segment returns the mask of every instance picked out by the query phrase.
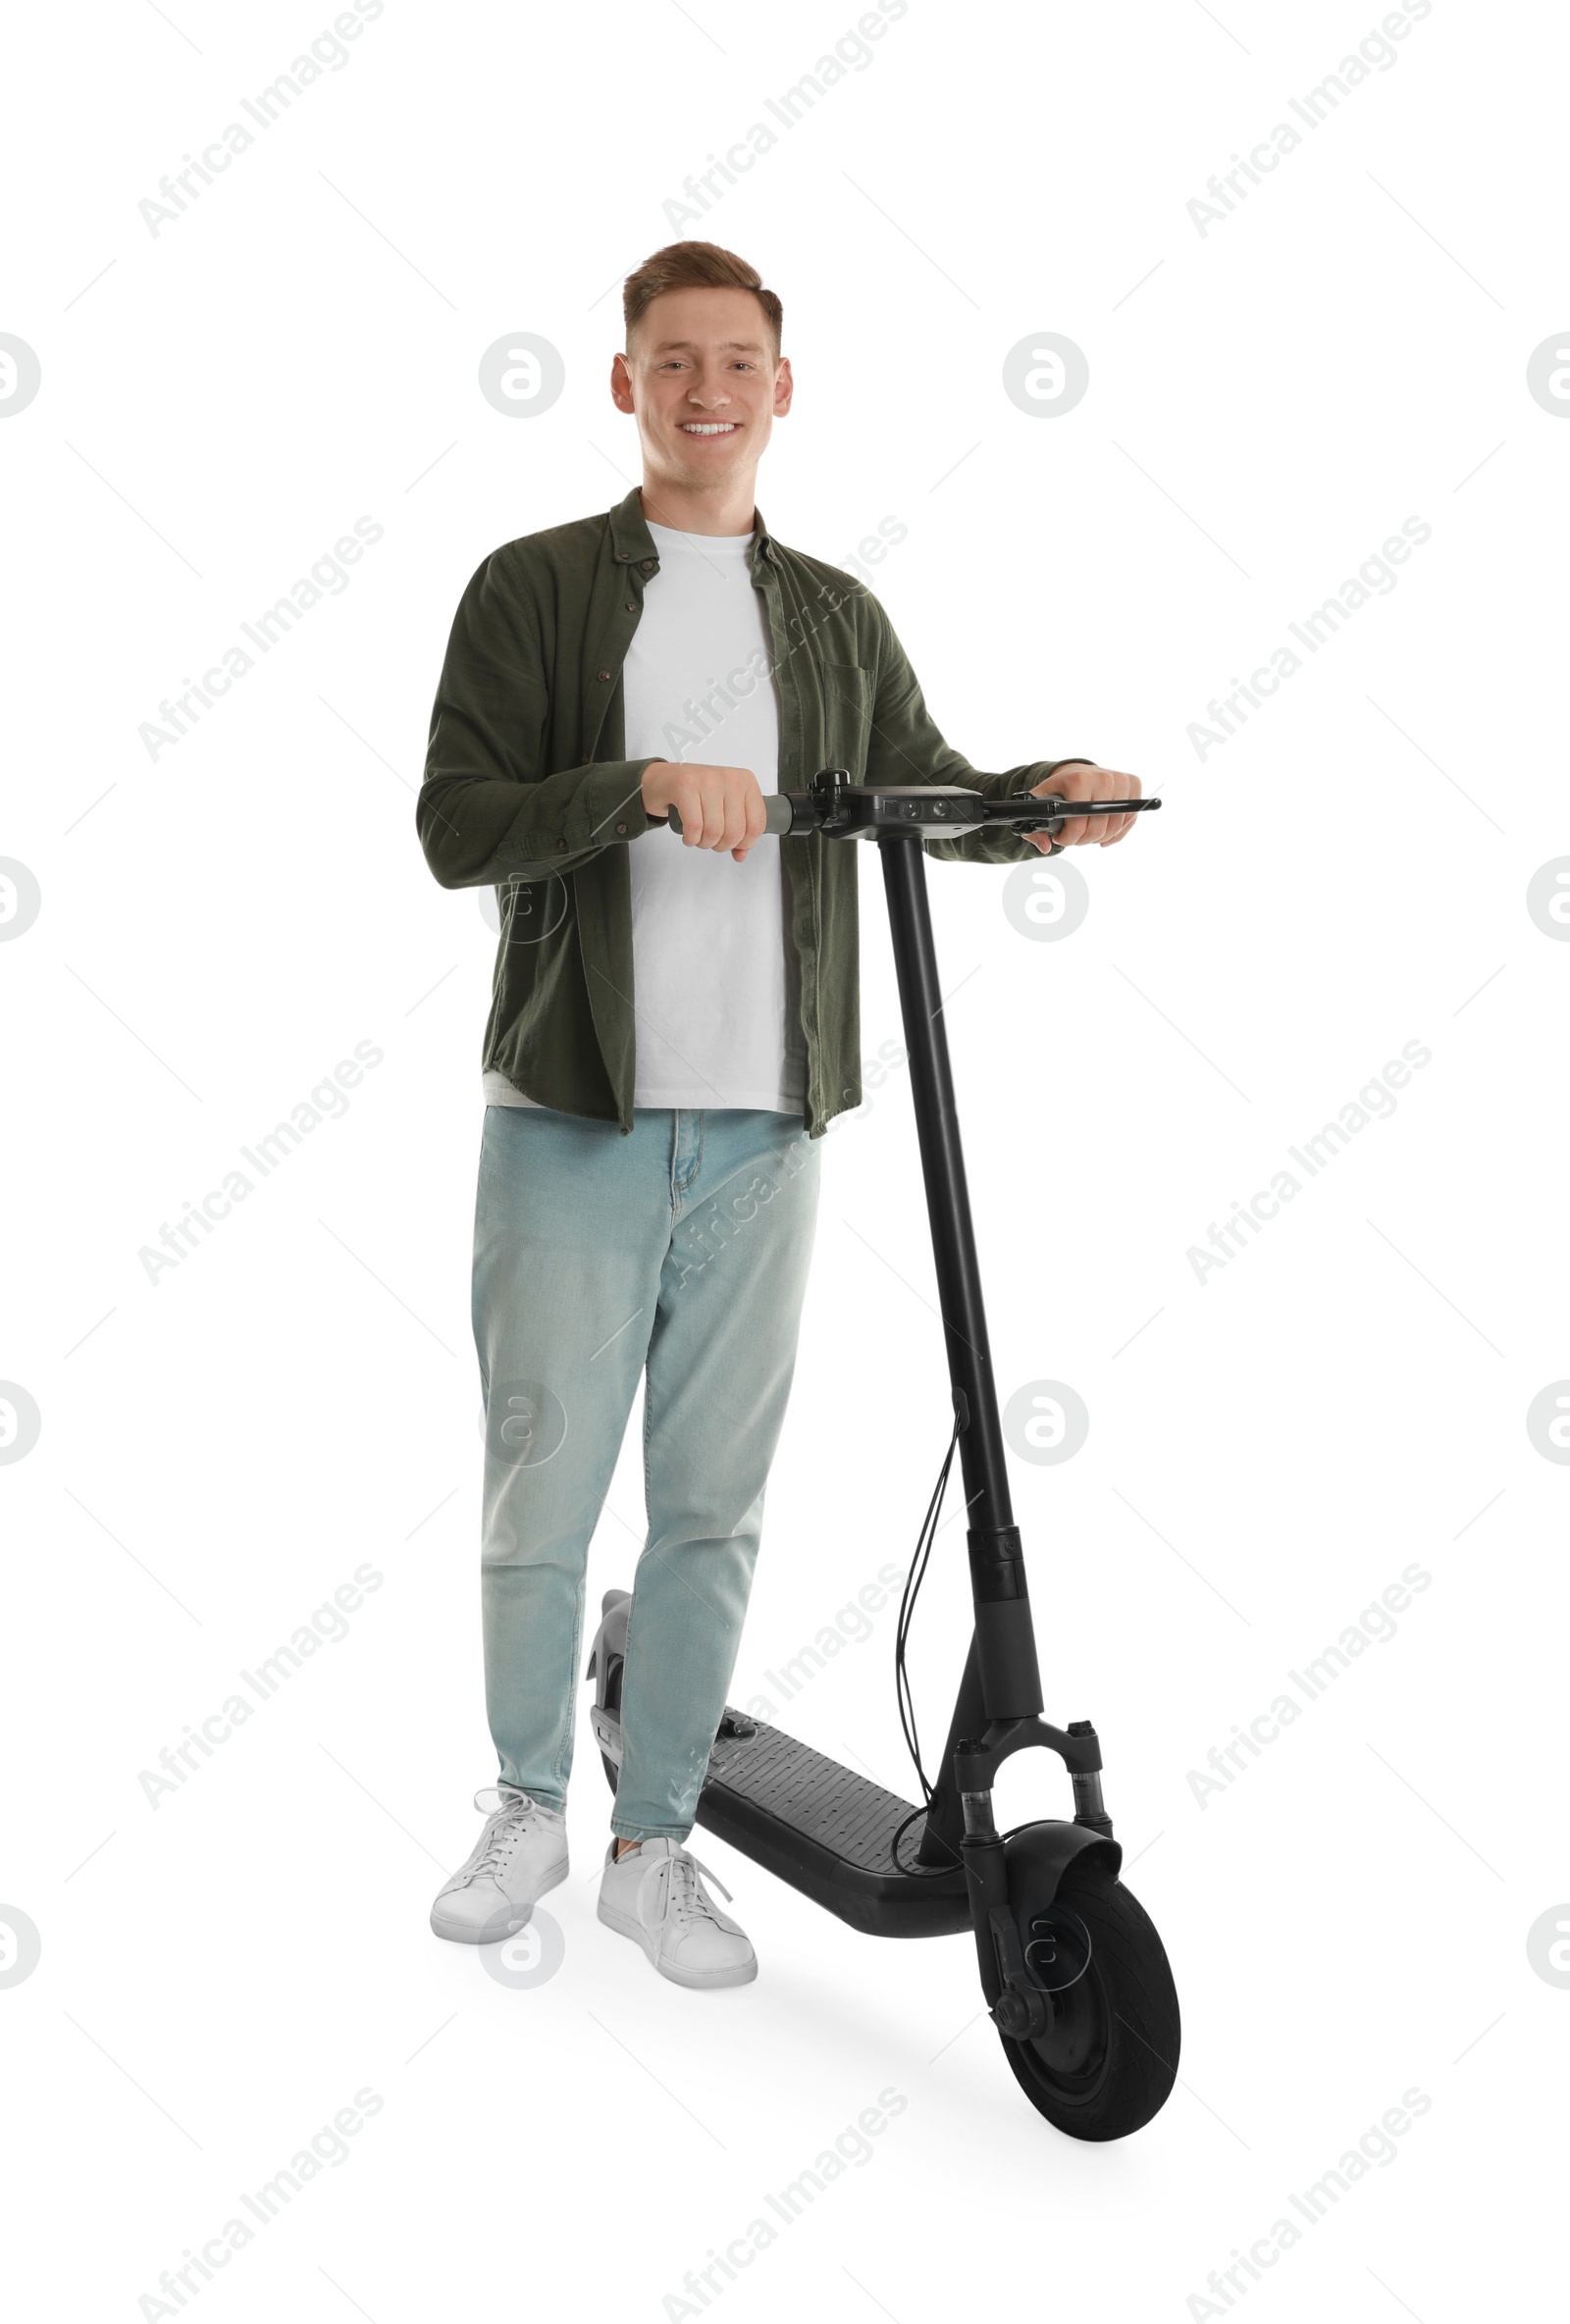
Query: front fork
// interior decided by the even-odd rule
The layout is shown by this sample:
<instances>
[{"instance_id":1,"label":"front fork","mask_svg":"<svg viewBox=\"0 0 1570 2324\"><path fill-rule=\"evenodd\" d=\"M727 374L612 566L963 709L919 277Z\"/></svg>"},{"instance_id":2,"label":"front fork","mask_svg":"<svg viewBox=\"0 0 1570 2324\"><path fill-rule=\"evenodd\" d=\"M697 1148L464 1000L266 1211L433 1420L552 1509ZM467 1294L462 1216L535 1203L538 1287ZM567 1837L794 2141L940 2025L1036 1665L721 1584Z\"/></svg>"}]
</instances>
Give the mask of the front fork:
<instances>
[{"instance_id":1,"label":"front fork","mask_svg":"<svg viewBox=\"0 0 1570 2324\"><path fill-rule=\"evenodd\" d=\"M1078 1720L1063 1732L1037 1717L994 1723L979 1742L960 1741L954 1757L953 1778L965 1820L960 1851L967 1878L980 1977L991 2016L1004 2034L1020 2040L1046 2034L1054 2020L1053 1996L1029 1974L1010 1886L1006 1846L992 1816L992 1792L998 1767L1018 1749L1039 1745L1059 1751L1071 1773L1075 1812L1073 1823L1056 1827L1057 1873L1086 1847L1102 1853L1114 1834L1102 1796L1100 1745L1091 1722ZM1032 1910L1051 1903L1051 1891L1032 1894Z\"/></svg>"}]
</instances>

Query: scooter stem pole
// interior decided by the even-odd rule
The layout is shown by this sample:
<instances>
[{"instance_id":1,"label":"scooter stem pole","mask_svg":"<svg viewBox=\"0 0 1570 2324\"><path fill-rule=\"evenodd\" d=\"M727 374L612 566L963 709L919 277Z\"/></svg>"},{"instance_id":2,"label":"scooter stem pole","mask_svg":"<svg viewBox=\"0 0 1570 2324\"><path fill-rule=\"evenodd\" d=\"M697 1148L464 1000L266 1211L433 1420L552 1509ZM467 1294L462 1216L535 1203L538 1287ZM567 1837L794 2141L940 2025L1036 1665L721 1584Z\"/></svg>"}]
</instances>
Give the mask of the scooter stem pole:
<instances>
[{"instance_id":1,"label":"scooter stem pole","mask_svg":"<svg viewBox=\"0 0 1570 2324\"><path fill-rule=\"evenodd\" d=\"M1019 1531L1013 1520L996 1391L953 1085L919 835L900 833L879 840L945 1334L952 1385L963 1399L959 1444L968 1522L968 1537L975 1616L975 1646L983 1706L988 1720L1035 1716L1043 1706Z\"/></svg>"}]
</instances>

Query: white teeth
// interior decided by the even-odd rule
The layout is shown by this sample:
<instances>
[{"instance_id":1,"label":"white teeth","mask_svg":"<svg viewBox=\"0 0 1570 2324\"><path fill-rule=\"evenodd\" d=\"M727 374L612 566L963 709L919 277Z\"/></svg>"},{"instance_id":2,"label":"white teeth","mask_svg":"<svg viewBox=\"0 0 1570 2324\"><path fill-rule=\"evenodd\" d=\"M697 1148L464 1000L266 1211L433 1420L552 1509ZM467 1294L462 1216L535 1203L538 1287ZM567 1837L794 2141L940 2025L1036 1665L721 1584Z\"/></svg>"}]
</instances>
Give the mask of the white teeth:
<instances>
[{"instance_id":1,"label":"white teeth","mask_svg":"<svg viewBox=\"0 0 1570 2324\"><path fill-rule=\"evenodd\" d=\"M735 423L715 424L682 423L682 431L706 436L734 432Z\"/></svg>"}]
</instances>

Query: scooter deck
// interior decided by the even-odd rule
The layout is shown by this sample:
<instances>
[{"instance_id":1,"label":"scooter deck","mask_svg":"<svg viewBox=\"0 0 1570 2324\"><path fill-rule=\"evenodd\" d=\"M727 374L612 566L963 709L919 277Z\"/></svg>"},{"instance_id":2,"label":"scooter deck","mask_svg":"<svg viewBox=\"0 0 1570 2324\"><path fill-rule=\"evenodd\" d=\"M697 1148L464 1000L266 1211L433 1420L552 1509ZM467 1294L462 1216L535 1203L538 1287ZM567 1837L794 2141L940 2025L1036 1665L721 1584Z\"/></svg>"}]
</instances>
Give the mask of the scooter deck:
<instances>
[{"instance_id":1,"label":"scooter deck","mask_svg":"<svg viewBox=\"0 0 1570 2324\"><path fill-rule=\"evenodd\" d=\"M901 1839L898 1867L890 1847L899 1825L915 1815L915 1805L760 1721L749 1736L725 1731L741 1715L727 1708L696 1812L697 1822L861 1932L883 1937L927 1937L970 1931L971 1919L965 1873L959 1868L936 1875L913 1868L923 1826L916 1816Z\"/></svg>"}]
</instances>

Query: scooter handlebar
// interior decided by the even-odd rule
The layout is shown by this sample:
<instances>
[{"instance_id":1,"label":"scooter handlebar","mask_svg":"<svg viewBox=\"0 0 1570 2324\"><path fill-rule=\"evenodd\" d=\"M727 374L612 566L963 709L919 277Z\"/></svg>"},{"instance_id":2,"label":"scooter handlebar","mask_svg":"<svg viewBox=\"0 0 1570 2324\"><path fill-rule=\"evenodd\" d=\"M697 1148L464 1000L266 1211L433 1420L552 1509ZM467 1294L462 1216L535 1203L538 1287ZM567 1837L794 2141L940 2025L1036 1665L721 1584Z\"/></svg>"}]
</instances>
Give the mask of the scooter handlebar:
<instances>
[{"instance_id":1,"label":"scooter handlebar","mask_svg":"<svg viewBox=\"0 0 1570 2324\"><path fill-rule=\"evenodd\" d=\"M803 836L816 830L835 837L874 837L913 829L956 836L983 827L1003 825L1016 830L1054 833L1068 821L1082 816L1150 811L1162 805L1159 796L1096 801L1077 801L1027 793L993 800L965 786L852 786L844 770L826 768L814 777L811 791L764 794L764 835ZM672 805L664 818L672 831L681 834L680 812Z\"/></svg>"}]
</instances>

